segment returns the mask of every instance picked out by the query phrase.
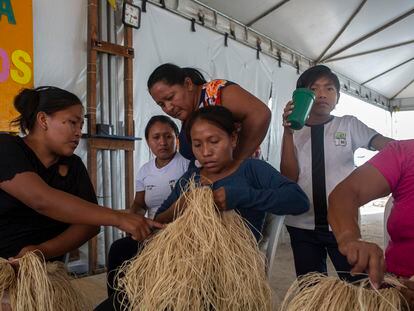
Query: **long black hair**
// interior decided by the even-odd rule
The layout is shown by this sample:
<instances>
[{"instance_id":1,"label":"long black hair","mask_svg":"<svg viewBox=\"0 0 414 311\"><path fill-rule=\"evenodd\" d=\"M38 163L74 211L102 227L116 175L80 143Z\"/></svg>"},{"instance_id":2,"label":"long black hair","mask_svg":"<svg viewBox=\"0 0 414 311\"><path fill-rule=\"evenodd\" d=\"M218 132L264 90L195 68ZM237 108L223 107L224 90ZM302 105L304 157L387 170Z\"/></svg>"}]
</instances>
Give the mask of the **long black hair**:
<instances>
[{"instance_id":1,"label":"long black hair","mask_svg":"<svg viewBox=\"0 0 414 311\"><path fill-rule=\"evenodd\" d=\"M47 86L43 86L33 89L24 89L14 98L14 108L20 113L19 117L12 121L12 125L18 125L22 133L27 133L31 131L35 124L38 111L39 112L43 112L49 115L61 110L63 110L71 106L78 105L82 105L80 99L72 93L57 87Z\"/></svg>"},{"instance_id":2,"label":"long black hair","mask_svg":"<svg viewBox=\"0 0 414 311\"><path fill-rule=\"evenodd\" d=\"M147 82L147 86L149 91L155 83L162 81L169 85L183 85L186 78L190 78L194 85L202 85L207 82L201 72L195 68L187 67L182 68L178 66L171 63L165 63L156 68L151 74Z\"/></svg>"},{"instance_id":3,"label":"long black hair","mask_svg":"<svg viewBox=\"0 0 414 311\"><path fill-rule=\"evenodd\" d=\"M209 122L221 129L225 131L229 136L233 134L236 130L234 116L230 110L222 106L206 106L208 107L203 107L197 110L191 114L186 124L185 132L188 141L191 142L191 129L197 120L204 120Z\"/></svg>"}]
</instances>

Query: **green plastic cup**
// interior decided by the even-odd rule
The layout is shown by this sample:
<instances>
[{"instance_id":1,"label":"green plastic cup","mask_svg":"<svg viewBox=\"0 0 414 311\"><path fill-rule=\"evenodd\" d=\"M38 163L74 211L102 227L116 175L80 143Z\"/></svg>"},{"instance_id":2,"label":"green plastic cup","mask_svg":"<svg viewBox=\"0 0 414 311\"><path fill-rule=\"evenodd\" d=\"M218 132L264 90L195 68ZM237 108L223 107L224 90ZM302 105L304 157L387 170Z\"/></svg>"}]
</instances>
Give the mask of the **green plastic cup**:
<instances>
[{"instance_id":1,"label":"green plastic cup","mask_svg":"<svg viewBox=\"0 0 414 311\"><path fill-rule=\"evenodd\" d=\"M295 130L299 130L302 129L306 122L309 116L310 111L313 105L315 98L314 92L306 88L297 88L293 93L293 101L294 107L292 113L288 116L287 121L291 123L290 129L291 128Z\"/></svg>"}]
</instances>

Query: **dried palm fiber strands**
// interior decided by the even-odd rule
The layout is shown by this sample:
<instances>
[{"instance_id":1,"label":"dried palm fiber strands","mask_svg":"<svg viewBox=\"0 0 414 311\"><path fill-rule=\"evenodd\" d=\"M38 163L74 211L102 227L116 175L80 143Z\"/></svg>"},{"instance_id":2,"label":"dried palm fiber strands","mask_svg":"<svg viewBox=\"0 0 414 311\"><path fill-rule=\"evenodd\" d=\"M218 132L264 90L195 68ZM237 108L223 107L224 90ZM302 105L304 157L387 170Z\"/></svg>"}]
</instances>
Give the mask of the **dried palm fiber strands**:
<instances>
[{"instance_id":1,"label":"dried palm fiber strands","mask_svg":"<svg viewBox=\"0 0 414 311\"><path fill-rule=\"evenodd\" d=\"M13 267L9 264L7 260L3 258L0 258L0 311L2 310L1 302L3 301L4 294L6 290L10 288L16 282L16 278L15 273Z\"/></svg>"},{"instance_id":2,"label":"dried palm fiber strands","mask_svg":"<svg viewBox=\"0 0 414 311\"><path fill-rule=\"evenodd\" d=\"M92 305L86 296L78 289L76 285L72 284L71 279L68 275L65 267L62 262L51 262L46 265L47 272L52 286L53 294L53 310L66 311L78 311L80 310L85 311L93 309Z\"/></svg>"},{"instance_id":3,"label":"dried palm fiber strands","mask_svg":"<svg viewBox=\"0 0 414 311\"><path fill-rule=\"evenodd\" d=\"M5 259L1 260L2 266L0 278L1 282L0 287L9 292L10 306L13 311L69 311L92 310L92 306L88 303L86 298L78 291L73 286L63 264L59 262L46 263L43 256L37 256L38 252L29 252L22 257L18 259L18 267L17 274L11 266ZM12 280L7 283L2 280Z\"/></svg>"},{"instance_id":4,"label":"dried palm fiber strands","mask_svg":"<svg viewBox=\"0 0 414 311\"><path fill-rule=\"evenodd\" d=\"M118 283L123 299L119 299L123 309L135 311L142 310L148 311L163 310L185 311L192 310L272 310L271 297L272 293L265 276L264 258L257 247L257 243L251 231L245 224L242 218L235 211L219 213L213 199L212 190L208 187L195 187L195 183L191 180L188 191L183 194L187 208L174 221L147 241L141 253L120 269Z\"/></svg>"},{"instance_id":5,"label":"dried palm fiber strands","mask_svg":"<svg viewBox=\"0 0 414 311\"><path fill-rule=\"evenodd\" d=\"M292 284L287 293L282 304L281 311L349 311L384 311L388 310L403 311L408 311L409 307L407 302L396 287L400 286L405 287L395 278L390 276L386 276L384 282L388 287L377 290L372 288L368 279L364 279L352 284L344 281L336 277L332 277L317 273L310 273L299 278Z\"/></svg>"}]
</instances>

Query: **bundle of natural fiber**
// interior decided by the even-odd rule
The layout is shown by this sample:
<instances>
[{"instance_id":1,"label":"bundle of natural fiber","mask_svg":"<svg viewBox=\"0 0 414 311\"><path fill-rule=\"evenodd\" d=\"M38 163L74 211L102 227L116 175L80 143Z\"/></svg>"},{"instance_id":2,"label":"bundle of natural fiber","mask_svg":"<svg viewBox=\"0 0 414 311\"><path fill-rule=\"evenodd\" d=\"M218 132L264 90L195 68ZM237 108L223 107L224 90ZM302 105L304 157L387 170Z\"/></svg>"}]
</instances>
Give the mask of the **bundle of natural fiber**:
<instances>
[{"instance_id":1,"label":"bundle of natural fiber","mask_svg":"<svg viewBox=\"0 0 414 311\"><path fill-rule=\"evenodd\" d=\"M4 292L10 288L15 284L16 280L16 278L14 270L12 267L6 259L0 257L0 311L1 311L2 307L1 304L4 294Z\"/></svg>"},{"instance_id":2,"label":"bundle of natural fiber","mask_svg":"<svg viewBox=\"0 0 414 311\"><path fill-rule=\"evenodd\" d=\"M310 273L297 279L289 289L282 304L281 311L355 311L359 310L364 311L369 311L373 310L380 311L392 310L401 311L408 311L409 307L407 302L396 287L399 286L405 287L395 278L390 276L386 276L384 282L388 287L377 290L372 288L368 278L352 284L335 277L331 277L317 273Z\"/></svg>"},{"instance_id":3,"label":"bundle of natural fiber","mask_svg":"<svg viewBox=\"0 0 414 311\"><path fill-rule=\"evenodd\" d=\"M92 306L88 302L86 298L78 291L73 286L63 264L58 262L47 263L39 252L29 252L22 257L18 259L17 275L13 268L7 260L3 259L0 260L0 295L2 296L4 291L8 290L10 301L10 306L12 310L21 311L70 311L91 310Z\"/></svg>"},{"instance_id":4,"label":"bundle of natural fiber","mask_svg":"<svg viewBox=\"0 0 414 311\"><path fill-rule=\"evenodd\" d=\"M82 311L93 310L92 305L87 298L70 280L71 280L67 273L65 266L62 262L51 262L46 265L47 273L52 286L53 296L53 310L69 311L73 311L84 310Z\"/></svg>"},{"instance_id":5,"label":"bundle of natural fiber","mask_svg":"<svg viewBox=\"0 0 414 311\"><path fill-rule=\"evenodd\" d=\"M17 284L13 290L9 290L12 309L17 311L24 310L30 311L41 310L53 310L53 304L51 292L52 291L50 282L47 275L46 266L41 258L34 253L29 252L24 256L19 259L19 264L17 278Z\"/></svg>"},{"instance_id":6,"label":"bundle of natural fiber","mask_svg":"<svg viewBox=\"0 0 414 311\"><path fill-rule=\"evenodd\" d=\"M123 294L121 304L125 310L144 310L148 311L163 310L185 311L192 310L271 310L271 290L266 280L264 258L258 249L255 238L240 216L235 211L220 213L214 203L212 191L209 187L195 187L192 181L188 191L184 193L187 209L174 221L148 241L140 254L123 266L119 273L119 289Z\"/></svg>"}]
</instances>

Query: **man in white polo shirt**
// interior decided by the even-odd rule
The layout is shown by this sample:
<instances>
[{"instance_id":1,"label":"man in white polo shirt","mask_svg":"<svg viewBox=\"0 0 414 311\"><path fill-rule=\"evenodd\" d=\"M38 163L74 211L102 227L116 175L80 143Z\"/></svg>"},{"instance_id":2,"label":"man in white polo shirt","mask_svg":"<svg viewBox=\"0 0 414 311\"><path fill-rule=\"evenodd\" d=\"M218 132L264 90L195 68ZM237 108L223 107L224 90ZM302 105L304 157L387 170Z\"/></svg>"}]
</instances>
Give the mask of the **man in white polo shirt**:
<instances>
[{"instance_id":1,"label":"man in white polo shirt","mask_svg":"<svg viewBox=\"0 0 414 311\"><path fill-rule=\"evenodd\" d=\"M287 216L285 221L290 236L294 259L296 272L298 276L311 272L327 273L326 258L328 254L336 269L341 278L348 280L353 280L348 272L351 268L345 256L340 253L334 235L330 230L327 218L328 196L335 186L351 173L354 168L354 153L359 147L376 150L381 150L390 139L377 133L353 116L336 117L330 114L337 104L340 94L340 84L336 75L326 66L320 65L309 68L297 80L297 88L308 88L315 92L316 98L305 127L298 131L293 131L287 119L293 108L292 102L287 103L283 116L284 130L281 163L281 173L292 180L297 182L308 196L311 204L310 210L306 213L296 216Z\"/></svg>"}]
</instances>

